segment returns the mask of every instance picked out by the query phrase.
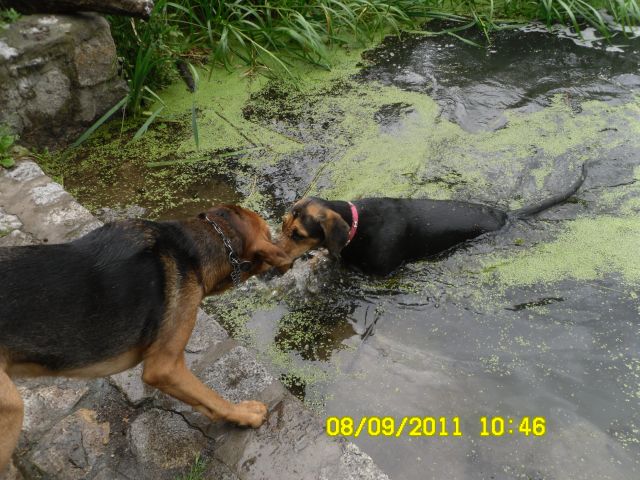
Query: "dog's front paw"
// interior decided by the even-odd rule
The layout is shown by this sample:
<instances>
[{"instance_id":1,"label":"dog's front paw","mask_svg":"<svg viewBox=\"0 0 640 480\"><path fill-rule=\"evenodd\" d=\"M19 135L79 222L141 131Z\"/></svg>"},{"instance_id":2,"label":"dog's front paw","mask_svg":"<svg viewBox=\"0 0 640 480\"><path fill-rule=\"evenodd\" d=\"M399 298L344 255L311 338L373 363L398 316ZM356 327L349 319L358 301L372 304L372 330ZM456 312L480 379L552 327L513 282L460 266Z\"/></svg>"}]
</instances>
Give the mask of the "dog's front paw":
<instances>
[{"instance_id":1,"label":"dog's front paw","mask_svg":"<svg viewBox=\"0 0 640 480\"><path fill-rule=\"evenodd\" d=\"M241 426L248 426L256 428L263 424L266 419L267 413L267 407L264 403L257 401L244 401L234 405L233 411L230 416L229 420Z\"/></svg>"}]
</instances>

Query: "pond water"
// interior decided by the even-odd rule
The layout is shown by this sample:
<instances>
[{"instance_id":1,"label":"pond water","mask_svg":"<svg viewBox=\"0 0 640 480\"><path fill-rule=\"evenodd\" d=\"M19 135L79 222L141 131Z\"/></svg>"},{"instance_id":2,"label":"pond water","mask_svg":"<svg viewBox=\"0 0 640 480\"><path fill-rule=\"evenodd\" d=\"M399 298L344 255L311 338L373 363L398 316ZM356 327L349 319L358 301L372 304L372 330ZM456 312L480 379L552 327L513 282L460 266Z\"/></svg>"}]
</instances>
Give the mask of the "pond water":
<instances>
[{"instance_id":1,"label":"pond water","mask_svg":"<svg viewBox=\"0 0 640 480\"><path fill-rule=\"evenodd\" d=\"M232 185L232 191L198 192L199 198L240 199L276 224L288 205L306 192L330 198L354 199L365 195L446 198L480 202L507 209L533 203L572 184L582 163L589 162L588 179L572 201L462 246L444 257L408 264L387 278L364 277L319 254L301 261L281 279L251 281L240 289L209 300L205 306L238 338L257 349L289 388L323 416L349 416L432 417L459 418L462 436L372 436L364 433L354 440L394 479L634 479L640 476L640 156L640 41L616 37L613 45L530 29L500 32L487 52L447 37L393 37L363 55L357 50L337 55L333 72L306 71L297 90L280 82L216 74L198 92L203 145L197 151L187 128L175 131L169 122L154 127L174 132L146 155L145 161L179 160L201 169L184 171L200 184L214 177ZM188 122L192 97L178 84L166 95L172 122ZM504 434L481 436L481 417L504 419ZM539 437L519 428L524 417L544 417L546 432ZM107 137L87 147L84 156L114 143ZM83 171L68 171L69 182L83 183ZM80 191L88 200L110 185ZM99 206L114 204L106 194Z\"/></svg>"}]
</instances>

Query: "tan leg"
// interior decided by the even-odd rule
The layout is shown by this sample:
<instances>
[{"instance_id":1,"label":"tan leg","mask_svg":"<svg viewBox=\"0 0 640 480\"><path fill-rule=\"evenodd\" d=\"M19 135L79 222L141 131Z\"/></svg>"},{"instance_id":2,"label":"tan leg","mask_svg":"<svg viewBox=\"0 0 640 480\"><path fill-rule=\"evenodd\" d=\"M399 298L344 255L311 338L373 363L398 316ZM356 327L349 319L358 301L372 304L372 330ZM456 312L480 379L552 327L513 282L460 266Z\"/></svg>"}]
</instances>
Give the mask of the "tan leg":
<instances>
[{"instance_id":1,"label":"tan leg","mask_svg":"<svg viewBox=\"0 0 640 480\"><path fill-rule=\"evenodd\" d=\"M14 450L17 444L23 420L23 402L17 389L5 371L0 370L0 471L0 476L9 463Z\"/></svg>"},{"instance_id":2,"label":"tan leg","mask_svg":"<svg viewBox=\"0 0 640 480\"><path fill-rule=\"evenodd\" d=\"M190 405L196 410L213 420L222 419L256 428L260 426L266 418L267 408L263 403L255 401L247 401L236 404L228 402L200 381L185 365L184 350L195 324L198 306L201 298L201 290L193 288L191 296L183 291L175 306L165 319L157 339L144 353L143 381L148 384Z\"/></svg>"},{"instance_id":3,"label":"tan leg","mask_svg":"<svg viewBox=\"0 0 640 480\"><path fill-rule=\"evenodd\" d=\"M244 426L259 427L266 419L267 408L263 403L256 401L245 401L238 404L233 404L224 399L200 381L185 365L184 356L180 355L180 359L171 358L164 356L158 356L150 357L145 360L143 378L145 382L178 399L190 405L196 410L213 420L221 419L233 422Z\"/></svg>"}]
</instances>

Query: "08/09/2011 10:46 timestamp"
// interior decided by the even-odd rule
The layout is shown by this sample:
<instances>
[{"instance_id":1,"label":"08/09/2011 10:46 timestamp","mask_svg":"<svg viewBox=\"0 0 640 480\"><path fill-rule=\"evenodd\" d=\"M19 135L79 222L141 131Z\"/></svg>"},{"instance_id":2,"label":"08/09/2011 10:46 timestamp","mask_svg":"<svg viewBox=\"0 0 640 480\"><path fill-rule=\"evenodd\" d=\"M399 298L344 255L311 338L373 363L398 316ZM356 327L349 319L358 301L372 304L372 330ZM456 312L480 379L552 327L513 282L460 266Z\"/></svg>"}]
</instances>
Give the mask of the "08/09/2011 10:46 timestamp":
<instances>
[{"instance_id":1,"label":"08/09/2011 10:46 timestamp","mask_svg":"<svg viewBox=\"0 0 640 480\"><path fill-rule=\"evenodd\" d=\"M459 417L408 416L399 418L388 416L364 416L357 421L353 417L345 416L341 417L331 416L326 419L326 433L330 436L340 436L357 438L362 434L374 437L380 436L397 438L403 435L411 437L459 437L463 436ZM540 437L546 435L546 418L542 416L514 418L498 416L481 416L479 420L480 431L473 432L482 437L523 436Z\"/></svg>"}]
</instances>

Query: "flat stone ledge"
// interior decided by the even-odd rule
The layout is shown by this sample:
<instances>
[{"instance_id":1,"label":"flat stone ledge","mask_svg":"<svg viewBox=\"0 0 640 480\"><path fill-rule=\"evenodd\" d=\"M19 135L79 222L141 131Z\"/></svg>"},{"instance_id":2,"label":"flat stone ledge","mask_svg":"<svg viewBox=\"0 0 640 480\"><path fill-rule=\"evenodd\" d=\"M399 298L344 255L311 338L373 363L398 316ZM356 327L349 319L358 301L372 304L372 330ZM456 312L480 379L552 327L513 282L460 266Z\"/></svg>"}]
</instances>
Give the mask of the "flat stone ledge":
<instances>
[{"instance_id":1,"label":"flat stone ledge","mask_svg":"<svg viewBox=\"0 0 640 480\"><path fill-rule=\"evenodd\" d=\"M236 471L242 480L257 480L268 479L291 480L307 479L330 480L388 480L387 476L377 468L369 456L360 451L354 444L343 440L337 441L327 436L319 419L298 400L287 394L283 400L272 409L266 423L257 430L230 431L221 446L217 448L215 455Z\"/></svg>"},{"instance_id":2,"label":"flat stone ledge","mask_svg":"<svg viewBox=\"0 0 640 480\"><path fill-rule=\"evenodd\" d=\"M81 236L102 225L91 213L74 200L61 186L47 177L37 164L31 158L22 158L11 170L0 169L0 205L5 215L11 215L17 217L22 224L20 229L27 237L17 238L7 246L19 245L29 238L35 243L60 243L72 240Z\"/></svg>"},{"instance_id":3,"label":"flat stone ledge","mask_svg":"<svg viewBox=\"0 0 640 480\"><path fill-rule=\"evenodd\" d=\"M245 347L237 346L210 365L202 365L196 368L196 374L207 385L218 392L229 401L236 402L253 399L274 382L274 378L269 374L267 370Z\"/></svg>"}]
</instances>

